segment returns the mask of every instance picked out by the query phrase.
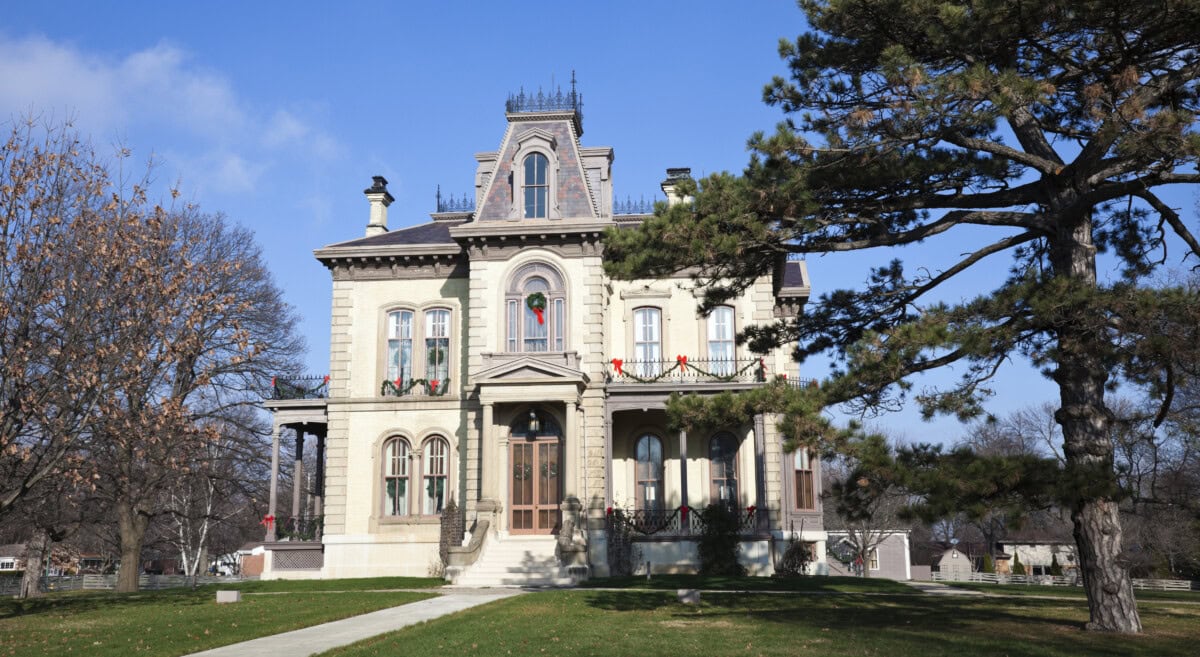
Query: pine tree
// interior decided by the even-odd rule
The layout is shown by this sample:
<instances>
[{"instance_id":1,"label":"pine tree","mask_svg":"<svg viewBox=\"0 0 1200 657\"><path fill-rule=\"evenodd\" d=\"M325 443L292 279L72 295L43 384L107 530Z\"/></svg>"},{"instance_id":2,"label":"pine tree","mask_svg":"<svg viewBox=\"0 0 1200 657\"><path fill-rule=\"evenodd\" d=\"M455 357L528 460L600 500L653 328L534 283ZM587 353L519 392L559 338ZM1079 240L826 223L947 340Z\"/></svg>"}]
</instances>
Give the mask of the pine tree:
<instances>
[{"instance_id":1,"label":"pine tree","mask_svg":"<svg viewBox=\"0 0 1200 657\"><path fill-rule=\"evenodd\" d=\"M841 362L836 375L817 391L757 390L740 406L786 413L784 429L794 444L823 440L832 449L844 438L811 412L834 403L878 410L905 400L912 375L955 364L962 383L915 397L925 413L978 417L994 372L1016 355L1038 366L1057 384L1066 466L1029 488L1052 492L1074 521L1092 628L1135 633L1142 629L1128 571L1119 558L1121 536L1105 388L1121 378L1144 384L1168 408L1181 375L1171 343L1155 327L1200 325L1200 301L1185 289L1148 289L1140 285L1166 258L1168 239L1182 243L1188 259L1200 252L1200 243L1159 189L1199 182L1200 136L1194 131L1200 96L1200 4L1195 0L1042 0L1035 2L884 0L800 0L812 30L779 47L791 79L774 78L764 98L790 115L773 136L752 136L753 156L742 177L721 173L682 188L695 202L661 209L637 231L608 231L609 274L640 278L689 270L706 291L700 310L709 311L771 275L787 253L828 253L906 245L964 232L981 240L946 270L907 272L898 260L874 269L863 289L829 292L793 321L746 328L741 336L755 352L797 343L797 357L830 352ZM936 301L946 282L1003 252L1012 255L1008 273L988 295L954 304ZM1096 253L1110 252L1121 267L1118 280L1106 283L1097 273ZM694 401L676 401L673 418L692 413L696 422L713 414ZM714 399L725 409L740 403ZM1018 480L1033 477L1014 467Z\"/></svg>"},{"instance_id":2,"label":"pine tree","mask_svg":"<svg viewBox=\"0 0 1200 657\"><path fill-rule=\"evenodd\" d=\"M1026 575L1026 569L1024 565L1020 562L1019 554L1014 553L1013 563L1012 567L1012 571L1013 575L1018 575L1022 576Z\"/></svg>"}]
</instances>

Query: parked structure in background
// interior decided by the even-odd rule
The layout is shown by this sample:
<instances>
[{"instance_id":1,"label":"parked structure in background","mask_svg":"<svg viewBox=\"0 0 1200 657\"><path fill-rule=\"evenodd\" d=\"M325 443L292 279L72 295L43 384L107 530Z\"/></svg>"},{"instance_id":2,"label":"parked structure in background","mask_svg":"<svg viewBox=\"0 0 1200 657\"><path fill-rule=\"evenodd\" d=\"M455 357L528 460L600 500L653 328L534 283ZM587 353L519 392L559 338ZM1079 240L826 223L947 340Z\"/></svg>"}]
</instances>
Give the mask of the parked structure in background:
<instances>
[{"instance_id":1,"label":"parked structure in background","mask_svg":"<svg viewBox=\"0 0 1200 657\"><path fill-rule=\"evenodd\" d=\"M381 175L365 191L369 208L365 235L315 251L333 278L330 375L299 382L278 380L267 407L274 412L276 473L282 435L316 439L320 456L313 501L309 501L298 474L290 506L273 484L266 533L265 577L352 577L441 573L479 583L512 584L607 574L634 557L657 572L695 569L699 510L712 503L737 511L745 563L752 573L767 574L797 527L822 562L827 538L822 524L819 461L806 452L785 453L773 418L757 415L698 436L670 430L663 406L672 392L711 394L780 382L806 386L786 349L759 355L734 342L737 331L801 312L811 289L805 262L780 257L771 276L707 316L697 315L698 296L687 279L615 281L603 273L603 231L644 222L648 207L613 204L613 148L584 146L582 101L572 81L570 92L509 97L499 149L477 153L472 195L464 201L440 201L429 222L397 230L389 223L390 191ZM465 513L466 541L439 559L440 514L451 497ZM677 188L690 170L674 167L660 185L668 203L687 203ZM608 550L613 538L633 549Z\"/></svg>"},{"instance_id":2,"label":"parked structure in background","mask_svg":"<svg viewBox=\"0 0 1200 657\"><path fill-rule=\"evenodd\" d=\"M866 563L862 563L854 554L854 548L850 543L851 539L847 534L836 529L828 529L828 552L833 557L828 559L828 572L832 575L877 577L904 581L913 579L912 560L908 530L896 530L888 533L871 551Z\"/></svg>"}]
</instances>

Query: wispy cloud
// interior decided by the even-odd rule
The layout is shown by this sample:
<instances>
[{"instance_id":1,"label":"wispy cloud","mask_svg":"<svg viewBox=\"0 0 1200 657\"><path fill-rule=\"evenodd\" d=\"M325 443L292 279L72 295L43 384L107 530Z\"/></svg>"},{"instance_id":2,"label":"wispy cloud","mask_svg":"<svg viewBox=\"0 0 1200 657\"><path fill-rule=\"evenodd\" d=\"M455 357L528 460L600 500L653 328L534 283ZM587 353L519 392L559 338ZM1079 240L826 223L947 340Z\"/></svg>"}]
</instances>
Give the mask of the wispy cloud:
<instances>
[{"instance_id":1,"label":"wispy cloud","mask_svg":"<svg viewBox=\"0 0 1200 657\"><path fill-rule=\"evenodd\" d=\"M233 194L252 191L262 176L295 155L327 161L339 157L343 149L336 139L293 108L257 107L239 94L229 79L218 72L206 69L184 50L165 42L121 56L84 51L71 44L38 36L15 38L0 36L0 120L34 113L58 122L72 120L77 128L100 145L116 139L145 152L156 148L165 158L173 176L177 172L186 186ZM152 132L159 143L138 143Z\"/></svg>"}]
</instances>

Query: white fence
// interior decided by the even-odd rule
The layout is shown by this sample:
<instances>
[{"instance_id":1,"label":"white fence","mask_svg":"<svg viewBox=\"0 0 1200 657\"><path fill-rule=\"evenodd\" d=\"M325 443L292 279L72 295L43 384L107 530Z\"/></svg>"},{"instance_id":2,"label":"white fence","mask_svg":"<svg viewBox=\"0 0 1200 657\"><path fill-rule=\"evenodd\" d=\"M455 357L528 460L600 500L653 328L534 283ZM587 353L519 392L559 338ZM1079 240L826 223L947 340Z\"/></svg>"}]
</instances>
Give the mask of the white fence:
<instances>
[{"instance_id":1,"label":"white fence","mask_svg":"<svg viewBox=\"0 0 1200 657\"><path fill-rule=\"evenodd\" d=\"M967 582L1003 584L1059 586L1082 586L1082 581L1076 576L1052 576L1046 575L1038 576L1032 575L1028 576L972 572L968 574L933 572L932 577L933 581L952 582ZM1200 582L1185 580L1142 579L1132 579L1134 589L1174 591L1200 591Z\"/></svg>"},{"instance_id":2,"label":"white fence","mask_svg":"<svg viewBox=\"0 0 1200 657\"><path fill-rule=\"evenodd\" d=\"M48 591L115 590L117 575L80 575L43 578L42 589ZM191 586L191 578L183 575L140 575L139 580L139 590L156 590ZM21 579L19 575L0 577L0 596L11 596L18 593ZM201 576L196 583L200 585L245 581L243 577L223 577Z\"/></svg>"}]
</instances>

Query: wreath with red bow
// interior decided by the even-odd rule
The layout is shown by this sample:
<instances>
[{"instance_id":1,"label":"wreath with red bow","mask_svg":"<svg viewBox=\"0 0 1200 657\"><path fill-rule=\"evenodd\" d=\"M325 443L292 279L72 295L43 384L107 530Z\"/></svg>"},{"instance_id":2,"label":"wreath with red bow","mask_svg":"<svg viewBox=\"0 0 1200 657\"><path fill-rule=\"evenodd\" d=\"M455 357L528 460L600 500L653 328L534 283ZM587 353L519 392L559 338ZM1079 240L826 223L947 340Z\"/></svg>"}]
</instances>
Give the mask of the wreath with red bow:
<instances>
[{"instance_id":1,"label":"wreath with red bow","mask_svg":"<svg viewBox=\"0 0 1200 657\"><path fill-rule=\"evenodd\" d=\"M546 296L540 292L535 292L527 296L526 301L527 307L534 312L537 318L539 325L544 324L544 314L547 304Z\"/></svg>"}]
</instances>

